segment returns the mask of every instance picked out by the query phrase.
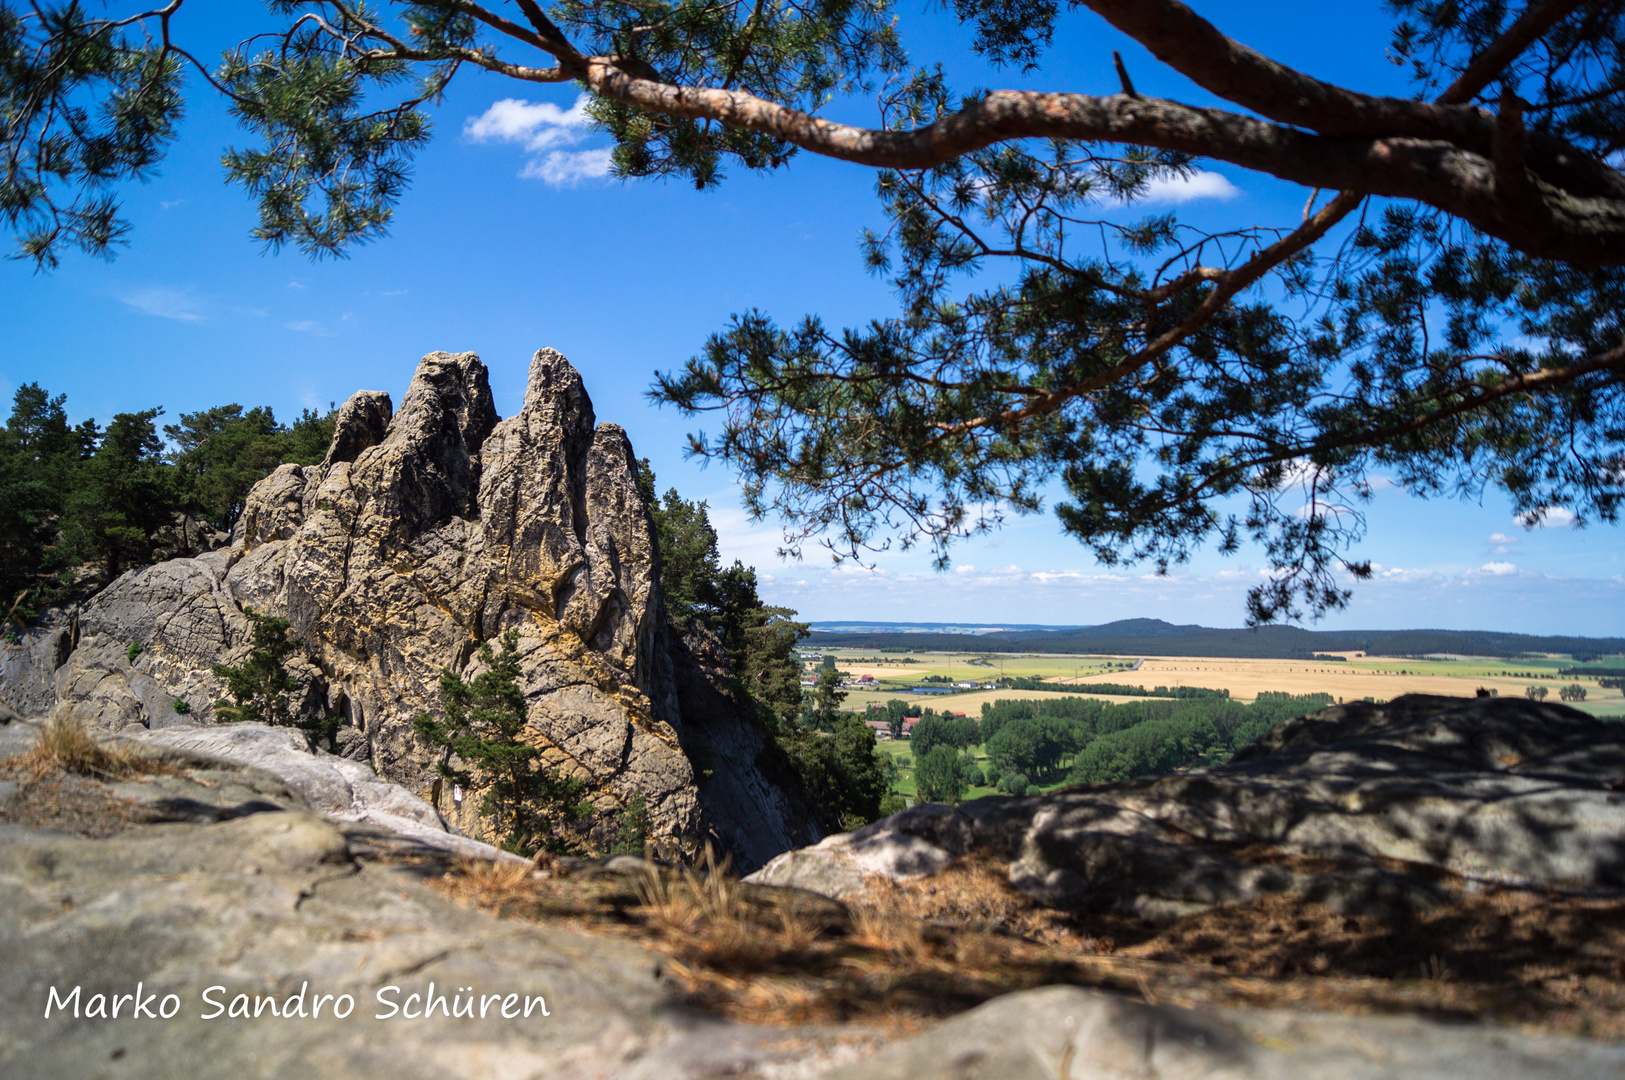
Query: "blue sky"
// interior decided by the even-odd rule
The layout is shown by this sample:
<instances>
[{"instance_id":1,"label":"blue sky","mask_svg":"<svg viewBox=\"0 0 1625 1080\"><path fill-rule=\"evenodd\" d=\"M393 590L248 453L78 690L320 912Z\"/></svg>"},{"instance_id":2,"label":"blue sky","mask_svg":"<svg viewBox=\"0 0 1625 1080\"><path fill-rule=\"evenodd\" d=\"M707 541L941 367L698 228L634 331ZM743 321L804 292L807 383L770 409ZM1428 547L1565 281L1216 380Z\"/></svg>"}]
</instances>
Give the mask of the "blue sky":
<instances>
[{"instance_id":1,"label":"blue sky","mask_svg":"<svg viewBox=\"0 0 1625 1080\"><path fill-rule=\"evenodd\" d=\"M201 91L159 178L124 191L133 244L109 264L71 254L54 274L36 275L22 262L0 264L6 347L0 355L0 394L32 380L66 395L73 419L162 405L169 416L227 402L271 405L284 420L367 387L401 395L421 354L435 349L477 351L490 367L499 412L517 410L529 356L542 345L558 348L581 369L600 419L622 423L665 485L710 502L725 554L758 566L765 596L810 618L1088 624L1137 616L1239 626L1245 592L1265 565L1256 550L1225 558L1207 550L1163 580L1139 568L1101 568L1044 513L959 547L946 574L915 553L883 555L872 570L835 566L815 547L798 563L777 560L778 527L746 520L727 471L683 458L685 434L702 426L644 399L652 371L680 366L733 313L757 306L787 324L812 311L839 327L889 313L888 289L860 269L858 230L881 222L868 169L804 156L777 176L734 175L718 190L699 194L681 184L603 179L605 140L575 123L573 88L528 86L481 74L460 76L436 114L437 138L421 157L389 238L338 262L310 263L292 251L269 256L249 237L254 211L243 193L222 183L221 148L247 144L216 99ZM1367 508L1369 533L1356 554L1377 564L1377 580L1358 586L1353 605L1320 624L1329 628L1453 627L1597 635L1625 635L1625 545L1617 528L1519 527L1504 499L1419 501L1388 489ZM1379 4L1195 3L1197 9L1234 36L1285 62L1361 88L1407 93L1400 71L1384 59L1388 23ZM1120 48L1141 91L1200 102L1198 91L1087 12L1064 18L1046 70L1036 75L990 72L973 61L963 32L935 10L905 5L901 26L916 60L944 58L956 87L1021 86L1113 93L1111 49ZM1295 222L1305 191L1220 165L1191 185L1161 193L1193 221ZM214 0L186 7L176 29L207 56L264 24L257 3ZM842 101L837 116L870 121L872 105Z\"/></svg>"}]
</instances>

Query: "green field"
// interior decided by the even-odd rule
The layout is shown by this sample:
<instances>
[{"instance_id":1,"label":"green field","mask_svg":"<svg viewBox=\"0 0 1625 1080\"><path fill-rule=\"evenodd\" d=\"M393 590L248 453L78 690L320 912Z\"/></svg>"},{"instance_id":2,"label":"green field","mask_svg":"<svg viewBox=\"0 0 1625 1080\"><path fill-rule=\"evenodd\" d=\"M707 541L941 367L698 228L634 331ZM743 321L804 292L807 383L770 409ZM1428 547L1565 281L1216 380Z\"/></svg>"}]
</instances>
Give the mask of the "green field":
<instances>
[{"instance_id":1,"label":"green field","mask_svg":"<svg viewBox=\"0 0 1625 1080\"><path fill-rule=\"evenodd\" d=\"M892 790L906 797L912 805L918 798L912 768L912 756L909 751L909 745L907 741L885 740L877 744L881 751L891 755L898 763L902 771L899 779ZM992 788L974 785L968 787L962 801L967 801L985 796L1001 794ZM989 761L984 744L970 748L977 766L985 771ZM1063 779L1047 785L1039 785L1042 791L1050 791L1066 785Z\"/></svg>"},{"instance_id":2,"label":"green field","mask_svg":"<svg viewBox=\"0 0 1625 1080\"><path fill-rule=\"evenodd\" d=\"M1493 658L1425 659L1367 656L1344 662L1349 669L1381 672L1392 674L1433 675L1464 678L1535 678L1554 677L1558 671L1576 665L1576 661L1566 658L1525 658L1506 660Z\"/></svg>"}]
</instances>

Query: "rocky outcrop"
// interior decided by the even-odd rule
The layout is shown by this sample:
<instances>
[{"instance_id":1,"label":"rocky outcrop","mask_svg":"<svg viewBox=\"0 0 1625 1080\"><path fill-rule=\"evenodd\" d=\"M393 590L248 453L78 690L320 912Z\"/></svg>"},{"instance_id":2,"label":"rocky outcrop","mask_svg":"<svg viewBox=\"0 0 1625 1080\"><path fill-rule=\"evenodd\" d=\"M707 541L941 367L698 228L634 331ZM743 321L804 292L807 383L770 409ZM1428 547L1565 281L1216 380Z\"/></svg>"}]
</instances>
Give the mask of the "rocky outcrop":
<instances>
[{"instance_id":1,"label":"rocky outcrop","mask_svg":"<svg viewBox=\"0 0 1625 1080\"><path fill-rule=\"evenodd\" d=\"M685 1009L659 958L623 942L481 914L451 901L421 880L446 864L385 843L365 826L332 822L310 812L297 792L258 772L191 758L192 775L117 786L161 821L99 840L0 823L0 1076L37 1078L120 1076L147 1078L319 1077L325 1079L678 1077L805 1075L872 1046L874 1037L836 1030L807 1031L788 1041L782 1030L726 1023ZM112 995L123 996L117 1020L108 1014ZM429 994L447 1004L424 1015ZM51 1008L53 991L70 1006ZM466 1007L476 994L487 1007Z\"/></svg>"},{"instance_id":2,"label":"rocky outcrop","mask_svg":"<svg viewBox=\"0 0 1625 1080\"><path fill-rule=\"evenodd\" d=\"M0 639L0 724L19 718L43 716L49 712L55 699L55 674L72 653L75 643L72 621L53 609L34 626L22 629L16 636L16 640Z\"/></svg>"},{"instance_id":3,"label":"rocky outcrop","mask_svg":"<svg viewBox=\"0 0 1625 1080\"><path fill-rule=\"evenodd\" d=\"M1006 995L889 1046L885 1031L832 1024L793 1028L727 1022L691 1007L668 959L621 940L580 934L553 923L498 919L454 902L425 883L446 861L387 844L366 827L316 816L296 789L252 768L161 745L160 732L141 741L185 767L186 773L112 785L154 821L99 839L0 823L0 1075L23 1077L221 1078L307 1076L333 1080L468 1080L611 1077L628 1080L831 1076L832 1080L1018 1080L1055 1077L1422 1078L1480 1075L1510 1079L1616 1077L1625 1066L1625 1048L1607 1043L1413 1018L1170 1006L1064 985Z\"/></svg>"},{"instance_id":4,"label":"rocky outcrop","mask_svg":"<svg viewBox=\"0 0 1625 1080\"><path fill-rule=\"evenodd\" d=\"M1625 1066L1625 1047L1402 1017L1344 1016L1312 1012L1184 1008L1132 1001L1116 995L1072 987L1057 986L1001 997L914 1037L891 1044L859 1064L828 1072L829 1080L1015 1080L1154 1078L1169 1080L1450 1080L1466 1076L1576 1080L1616 1076Z\"/></svg>"},{"instance_id":5,"label":"rocky outcrop","mask_svg":"<svg viewBox=\"0 0 1625 1080\"><path fill-rule=\"evenodd\" d=\"M1429 908L1449 889L1477 882L1625 889L1625 725L1603 722L1567 706L1512 699L1465 699L1408 695L1382 706L1359 702L1327 709L1284 724L1225 766L1179 775L1073 789L1029 798L985 798L954 808L923 806L773 861L750 880L806 888L836 896L855 894L868 873L901 879L931 872L974 847L991 849L1008 860L1012 884L1053 907L1111 907L1158 921L1275 892L1293 892L1351 914L1391 916Z\"/></svg>"},{"instance_id":6,"label":"rocky outcrop","mask_svg":"<svg viewBox=\"0 0 1625 1080\"><path fill-rule=\"evenodd\" d=\"M561 354L542 349L532 361L523 409L505 421L496 415L483 363L472 354L425 356L398 410L387 395L363 390L340 409L330 450L321 465L283 465L252 489L229 548L126 573L94 599L67 632L72 648L33 642L17 684L34 686L51 663L54 709L104 733L207 723L224 687L210 667L245 656L249 631L243 608L285 617L305 648L293 664L303 711L341 718L337 751L420 794L433 794L431 761L412 735L413 717L437 710L440 672L478 673L477 648L513 629L519 637L530 734L555 768L586 781L600 841L612 831L611 815L642 792L656 839L690 852L709 839L730 850L745 869L818 836L812 812L759 769L765 738L716 685L701 659L669 630L658 585L658 551L625 431L597 422L580 376ZM458 829L479 833L473 798L456 807L445 798L437 806ZM38 688L16 692L24 716L41 706Z\"/></svg>"}]
</instances>

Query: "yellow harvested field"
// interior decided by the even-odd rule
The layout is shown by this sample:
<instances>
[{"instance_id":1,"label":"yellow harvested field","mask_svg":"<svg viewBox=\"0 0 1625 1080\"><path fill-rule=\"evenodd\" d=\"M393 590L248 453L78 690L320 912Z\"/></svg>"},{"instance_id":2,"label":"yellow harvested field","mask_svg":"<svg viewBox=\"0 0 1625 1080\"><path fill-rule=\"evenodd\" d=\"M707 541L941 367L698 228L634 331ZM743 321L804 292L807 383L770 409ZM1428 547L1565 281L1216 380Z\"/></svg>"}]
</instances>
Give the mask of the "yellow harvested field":
<instances>
[{"instance_id":1,"label":"yellow harvested field","mask_svg":"<svg viewBox=\"0 0 1625 1080\"><path fill-rule=\"evenodd\" d=\"M939 713L962 713L974 717L980 717L983 704L998 700L1055 699L1058 694L1047 691L1001 689L970 691L949 695L934 695L914 694L894 691L849 690L841 708L852 711L863 711L870 705L898 699L918 703ZM1094 699L1116 703L1147 700L1145 698L1113 695L1088 695Z\"/></svg>"},{"instance_id":2,"label":"yellow harvested field","mask_svg":"<svg viewBox=\"0 0 1625 1080\"><path fill-rule=\"evenodd\" d=\"M1536 680L1488 675L1466 677L1435 674L1410 673L1404 658L1364 658L1360 666L1312 661L1185 657L1146 658L1137 671L1076 678L1063 677L1051 681L1070 684L1096 682L1141 684L1146 687L1186 685L1229 689L1233 698L1250 700L1265 691L1295 694L1327 693L1347 701L1370 697L1385 701L1409 692L1454 696L1472 696L1480 686L1498 691L1501 696L1520 696ZM1619 690L1601 690L1590 683L1587 698L1591 701L1620 696ZM1551 699L1556 700L1559 683L1543 680L1538 683L1549 688ZM1367 666L1381 663L1374 670Z\"/></svg>"}]
</instances>

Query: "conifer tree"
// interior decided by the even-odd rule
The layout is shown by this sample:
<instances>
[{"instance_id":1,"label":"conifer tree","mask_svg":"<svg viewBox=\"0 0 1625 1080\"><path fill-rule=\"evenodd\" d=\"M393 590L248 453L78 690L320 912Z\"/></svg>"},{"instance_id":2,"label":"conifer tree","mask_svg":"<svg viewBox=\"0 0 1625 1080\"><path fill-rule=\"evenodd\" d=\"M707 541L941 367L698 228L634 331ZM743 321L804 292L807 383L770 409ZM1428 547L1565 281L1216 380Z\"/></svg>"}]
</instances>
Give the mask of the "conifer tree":
<instances>
[{"instance_id":1,"label":"conifer tree","mask_svg":"<svg viewBox=\"0 0 1625 1080\"><path fill-rule=\"evenodd\" d=\"M249 656L239 665L216 664L211 669L214 674L226 679L233 704L216 703L216 715L227 721L249 721L280 725L299 725L289 698L298 685L285 668L286 660L296 652L298 645L289 636L290 623L285 619L258 613L246 606L244 612L252 627Z\"/></svg>"},{"instance_id":2,"label":"conifer tree","mask_svg":"<svg viewBox=\"0 0 1625 1080\"><path fill-rule=\"evenodd\" d=\"M501 637L502 651L494 653L488 642L481 644L476 654L485 671L468 681L449 669L442 670L439 687L443 718L422 714L413 721L419 740L440 752L437 771L444 780L475 790L484 789L478 812L490 824L505 850L528 857L542 850L566 850L570 842L557 834L556 825L582 819L591 808L579 802L586 786L579 779L565 777L543 764L541 749L521 740L528 718L521 688L517 630L509 630Z\"/></svg>"},{"instance_id":3,"label":"conifer tree","mask_svg":"<svg viewBox=\"0 0 1625 1080\"><path fill-rule=\"evenodd\" d=\"M431 129L428 111L460 71L581 89L619 177L676 176L711 189L733 168L770 172L810 153L873 169L886 227L862 237L863 261L897 291L895 314L841 331L812 314L789 325L762 311L741 311L690 358L657 372L654 398L721 421L690 446L737 469L749 510L787 521L787 549L826 542L841 559L894 545L927 545L943 566L951 543L1052 505L1060 527L1106 563L1145 561L1164 572L1207 543L1228 554L1254 543L1272 570L1248 595L1252 623L1336 610L1373 568L1351 551L1366 530L1361 505L1388 484L1419 497L1503 491L1529 525L1562 507L1584 522L1616 523L1625 504L1625 171L1625 8L1616 0L1387 0L1394 22L1383 57L1406 69L1410 93L1339 84L1251 48L1180 0L958 0L907 12L893 1L523 0L504 6L468 0L277 0L263 25L210 71L183 42L196 1L0 4L0 219L18 235L18 255L48 269L68 247L107 256L126 236L118 189L154 171L185 112L183 73L197 68L255 144L225 152L226 176L258 202L257 240L322 258L383 236ZM1303 211L1263 213L1245 198L1229 214L1110 211L1202 178L1210 161L1236 176L1298 186ZM1035 88L953 87L946 74L965 60L1022 70ZM1124 63L1112 41L1155 58Z\"/></svg>"}]
</instances>

